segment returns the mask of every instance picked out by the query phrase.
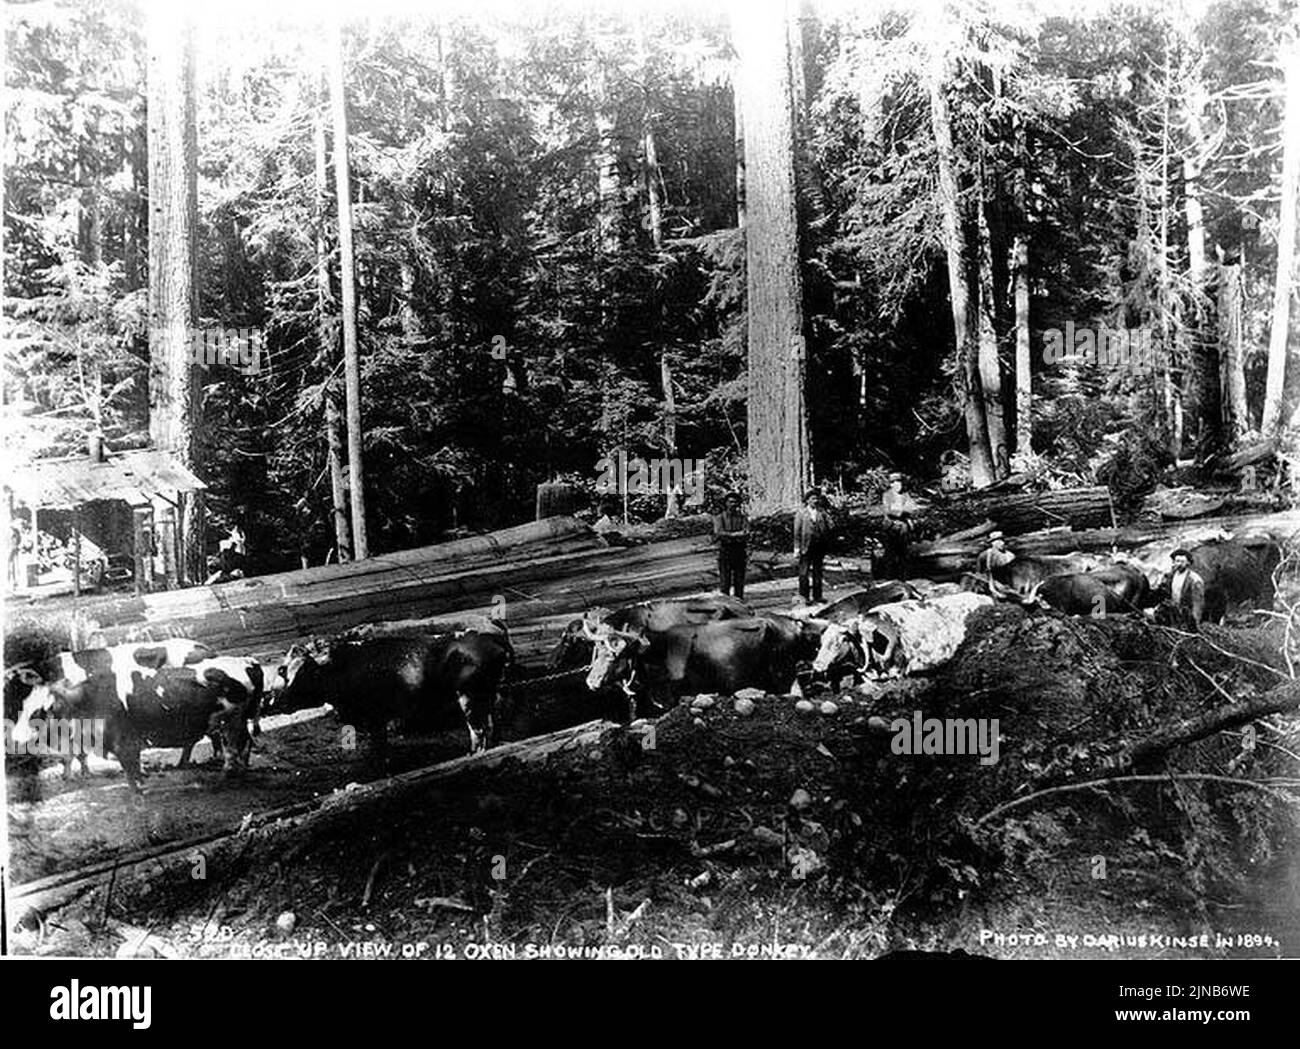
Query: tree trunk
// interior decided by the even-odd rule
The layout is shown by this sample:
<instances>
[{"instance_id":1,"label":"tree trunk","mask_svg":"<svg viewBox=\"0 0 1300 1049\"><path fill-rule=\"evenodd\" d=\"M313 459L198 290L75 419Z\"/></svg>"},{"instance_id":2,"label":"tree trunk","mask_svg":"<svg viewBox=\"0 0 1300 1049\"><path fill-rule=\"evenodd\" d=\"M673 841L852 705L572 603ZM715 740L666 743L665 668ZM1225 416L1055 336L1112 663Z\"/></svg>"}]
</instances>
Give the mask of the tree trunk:
<instances>
[{"instance_id":1,"label":"tree trunk","mask_svg":"<svg viewBox=\"0 0 1300 1049\"><path fill-rule=\"evenodd\" d=\"M958 359L963 379L961 391L970 452L972 484L977 488L986 486L996 479L990 445L979 373L979 347L968 292L969 252L960 210L956 165L949 110L944 91L946 59L937 46L932 56L929 81L930 113L939 170L938 190L943 223L943 234L947 257L950 295Z\"/></svg>"},{"instance_id":2,"label":"tree trunk","mask_svg":"<svg viewBox=\"0 0 1300 1049\"><path fill-rule=\"evenodd\" d=\"M1243 291L1242 266L1239 260L1232 263L1220 263L1219 272L1217 311L1221 360L1221 401L1224 426L1233 443L1239 441L1251 428L1246 392L1243 345Z\"/></svg>"},{"instance_id":3,"label":"tree trunk","mask_svg":"<svg viewBox=\"0 0 1300 1049\"><path fill-rule=\"evenodd\" d=\"M647 98L644 140L644 172L647 202L647 222L652 245L657 254L663 248L661 175L653 126L653 115ZM665 344L659 351L660 377L664 401L664 431L666 456L670 458L677 456L677 426L675 396L668 350ZM671 491L666 493L665 517L675 517L678 512L678 495Z\"/></svg>"},{"instance_id":4,"label":"tree trunk","mask_svg":"<svg viewBox=\"0 0 1300 1049\"><path fill-rule=\"evenodd\" d=\"M1022 124L1017 122L1015 137L1017 158L1014 177L1015 231L1011 252L1011 267L1014 299L1015 365L1016 451L1022 455L1032 454L1032 380L1030 334L1030 315L1027 170L1028 158L1026 134Z\"/></svg>"},{"instance_id":5,"label":"tree trunk","mask_svg":"<svg viewBox=\"0 0 1300 1049\"><path fill-rule=\"evenodd\" d=\"M733 85L734 135L736 208L737 228L743 229L745 225L745 201L746 195L744 130L741 98L738 85Z\"/></svg>"},{"instance_id":6,"label":"tree trunk","mask_svg":"<svg viewBox=\"0 0 1300 1049\"><path fill-rule=\"evenodd\" d=\"M1290 300L1295 291L1294 270L1297 211L1297 194L1300 189L1300 38L1292 38L1285 46L1283 63L1286 88L1283 133L1283 157L1280 216L1272 320L1269 345L1266 392L1261 429L1264 437L1270 437L1280 426L1286 371L1286 360L1289 329Z\"/></svg>"},{"instance_id":7,"label":"tree trunk","mask_svg":"<svg viewBox=\"0 0 1300 1049\"><path fill-rule=\"evenodd\" d=\"M338 383L331 377L337 353L337 329L330 324L332 299L328 266L328 248L325 235L328 186L324 100L322 106L318 108L314 128L316 205L317 230L316 245L318 314L319 332L326 377L323 395L328 464L331 486L331 513L339 563L351 561L351 544L349 531L347 496L343 470L342 414L338 402Z\"/></svg>"},{"instance_id":8,"label":"tree trunk","mask_svg":"<svg viewBox=\"0 0 1300 1049\"><path fill-rule=\"evenodd\" d=\"M783 5L765 5L746 11L733 21L740 66L737 75L745 130L748 377L749 499L754 513L797 506L811 477L808 427L804 401L805 351L796 192L794 106L787 17Z\"/></svg>"},{"instance_id":9,"label":"tree trunk","mask_svg":"<svg viewBox=\"0 0 1300 1049\"><path fill-rule=\"evenodd\" d=\"M661 176L651 114L647 113L644 136L645 166L644 176L647 199L647 223L652 245L656 253L662 249L662 213Z\"/></svg>"},{"instance_id":10,"label":"tree trunk","mask_svg":"<svg viewBox=\"0 0 1300 1049\"><path fill-rule=\"evenodd\" d=\"M195 238L197 226L197 135L195 118L193 36L188 16L175 5L151 8L148 67L149 247L150 437L154 447L166 451L191 470L200 474L201 380L191 352L191 338L197 322L195 279ZM182 538L182 578L188 582L202 581L204 568L204 518L201 491L183 499Z\"/></svg>"},{"instance_id":11,"label":"tree trunk","mask_svg":"<svg viewBox=\"0 0 1300 1049\"><path fill-rule=\"evenodd\" d=\"M981 155L976 188L977 234L979 240L977 285L978 301L978 352L980 384L984 399L986 425L996 478L1003 478L1009 473L1009 452L1003 406L1001 369L996 321L997 308L992 256L991 233L987 215L986 198L987 183L984 162ZM982 136L980 146L983 153Z\"/></svg>"},{"instance_id":12,"label":"tree trunk","mask_svg":"<svg viewBox=\"0 0 1300 1049\"><path fill-rule=\"evenodd\" d=\"M597 206L597 229L599 250L608 257L618 253L620 242L621 209L615 115L609 105L605 70L598 56L591 78L593 115L596 132Z\"/></svg>"},{"instance_id":13,"label":"tree trunk","mask_svg":"<svg viewBox=\"0 0 1300 1049\"><path fill-rule=\"evenodd\" d=\"M1188 328L1189 371L1188 402L1193 406L1194 418L1199 427L1201 453L1219 446L1223 435L1220 374L1220 355L1217 341L1208 336L1207 274L1204 215L1201 179L1208 148L1201 118L1204 94L1197 85L1187 103L1187 122L1191 139L1190 154L1184 157L1182 165L1185 221L1187 228L1188 280L1191 287L1191 318Z\"/></svg>"},{"instance_id":14,"label":"tree trunk","mask_svg":"<svg viewBox=\"0 0 1300 1049\"><path fill-rule=\"evenodd\" d=\"M333 118L335 181L338 212L342 317L351 517L354 556L360 561L369 557L365 514L361 401L356 315L355 259L354 254L347 122L341 29L337 21L331 26L330 71Z\"/></svg>"}]
</instances>

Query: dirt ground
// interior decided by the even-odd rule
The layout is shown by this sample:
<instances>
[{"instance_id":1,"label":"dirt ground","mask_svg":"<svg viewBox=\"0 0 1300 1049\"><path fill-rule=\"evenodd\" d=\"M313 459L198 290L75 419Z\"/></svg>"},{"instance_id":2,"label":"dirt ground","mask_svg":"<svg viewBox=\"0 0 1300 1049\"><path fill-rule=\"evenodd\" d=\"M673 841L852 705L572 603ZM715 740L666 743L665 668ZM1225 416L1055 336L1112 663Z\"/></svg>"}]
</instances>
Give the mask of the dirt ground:
<instances>
[{"instance_id":1,"label":"dirt ground","mask_svg":"<svg viewBox=\"0 0 1300 1049\"><path fill-rule=\"evenodd\" d=\"M237 827L246 816L302 802L352 783L374 780L380 773L369 763L365 737L346 732L325 707L288 716L263 718L263 732L251 753L249 773L239 781L225 780L206 740L196 744L190 768L176 768L180 753L177 749L144 750L145 790L143 797L133 797L116 760L92 757L89 777L75 766L73 778L65 781L58 766L47 767L38 775L8 775L8 805L11 884L19 884L153 846L179 842ZM504 698L498 718L500 740L523 739L611 712L604 698L588 697L582 688L551 689L543 693ZM397 735L390 740L390 773L398 773L454 758L468 751L468 734L464 730L421 737Z\"/></svg>"},{"instance_id":2,"label":"dirt ground","mask_svg":"<svg viewBox=\"0 0 1300 1049\"><path fill-rule=\"evenodd\" d=\"M875 957L894 948L957 951L1001 957L1300 957L1300 859L1293 818L1270 821L1233 794L1136 784L1025 807L979 834L971 827L998 804L1027 793L1046 774L1098 776L1120 740L1205 701L1188 692L1141 625L1030 619L1010 608L982 625L940 675L810 696L835 708L801 713L792 697L764 697L746 714L723 696L705 709L682 704L655 722L652 735L612 728L600 745L418 786L387 802L341 809L328 819L243 832L209 853L202 880L174 870L117 890L106 911L102 888L43 920L27 921L12 942L22 952L227 957L364 957L597 956ZM132 805L119 779L57 790L29 814L27 837L13 852L30 876L114 846L170 838L238 820L252 805L280 804L352 782L356 762L339 759L337 726L321 718L267 732L248 785L212 791L213 772L163 772L143 805ZM924 757L895 754L878 718L975 709L1001 712L1005 752L997 767L982 768L974 756ZM516 711L510 722L530 735L600 713L572 696ZM1227 631L1174 649L1241 693L1266 686L1267 666L1230 680L1208 646L1232 639ZM412 767L463 752L463 735L399 746L399 767ZM1196 759L1225 771L1239 745L1207 740ZM1200 840L1213 863L1186 845ZM1152 681L1174 682L1157 696Z\"/></svg>"}]
</instances>

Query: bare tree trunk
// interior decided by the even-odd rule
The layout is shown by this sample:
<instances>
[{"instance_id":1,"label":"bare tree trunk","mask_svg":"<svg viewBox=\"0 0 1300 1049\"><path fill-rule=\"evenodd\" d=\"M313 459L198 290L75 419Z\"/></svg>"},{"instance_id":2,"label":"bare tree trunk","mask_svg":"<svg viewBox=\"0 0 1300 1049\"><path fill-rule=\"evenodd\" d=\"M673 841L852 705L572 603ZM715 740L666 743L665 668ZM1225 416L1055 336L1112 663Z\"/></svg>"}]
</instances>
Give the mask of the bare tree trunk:
<instances>
[{"instance_id":1,"label":"bare tree trunk","mask_svg":"<svg viewBox=\"0 0 1300 1049\"><path fill-rule=\"evenodd\" d=\"M445 133L450 129L451 100L454 90L454 74L447 57L451 49L450 42L451 34L448 15L439 8L439 13L435 15L436 57L438 68L438 108L440 129Z\"/></svg>"},{"instance_id":2,"label":"bare tree trunk","mask_svg":"<svg viewBox=\"0 0 1300 1049\"><path fill-rule=\"evenodd\" d=\"M647 226L653 248L657 253L663 248L663 229L662 180L654 131L651 101L646 98L644 141L644 179L647 203ZM664 431L666 456L670 458L677 457L677 425L675 395L667 344L659 350L660 378L664 402ZM669 490L666 494L665 517L676 517L678 512L678 495Z\"/></svg>"},{"instance_id":3,"label":"bare tree trunk","mask_svg":"<svg viewBox=\"0 0 1300 1049\"><path fill-rule=\"evenodd\" d=\"M986 182L984 164L981 156L976 189L976 230L979 242L977 290L978 294L978 356L981 388L983 396L988 439L996 477L1000 478L1009 474L1009 451L1003 407L1002 382L996 321L995 285L992 268L992 245L986 205Z\"/></svg>"},{"instance_id":4,"label":"bare tree trunk","mask_svg":"<svg viewBox=\"0 0 1300 1049\"><path fill-rule=\"evenodd\" d=\"M746 241L748 369L748 422L750 499L755 513L797 506L812 474L804 393L806 349L804 337L796 191L794 105L787 14L783 5L761 5L735 17L733 25L739 58L737 81L743 112L748 223Z\"/></svg>"},{"instance_id":5,"label":"bare tree trunk","mask_svg":"<svg viewBox=\"0 0 1300 1049\"><path fill-rule=\"evenodd\" d=\"M195 243L197 224L197 136L195 119L193 30L187 15L179 5L157 5L150 11L148 73L149 243L150 438L155 447L168 452L189 469L199 471L201 427L201 380L191 352L191 335L196 326ZM204 567L204 517L201 491L184 497L180 539L182 579L190 583L202 580Z\"/></svg>"},{"instance_id":6,"label":"bare tree trunk","mask_svg":"<svg viewBox=\"0 0 1300 1049\"><path fill-rule=\"evenodd\" d=\"M1294 274L1297 210L1297 193L1300 188L1300 38L1293 37L1285 46L1283 62L1286 90L1283 132L1283 162L1281 184L1281 201L1273 307L1269 346L1266 392L1261 430L1264 437L1271 437L1280 426L1286 371L1286 360L1289 331L1290 300L1295 292Z\"/></svg>"},{"instance_id":7,"label":"bare tree trunk","mask_svg":"<svg viewBox=\"0 0 1300 1049\"><path fill-rule=\"evenodd\" d=\"M1017 121L1015 131L1016 167L1014 177L1015 233L1011 250L1011 266L1013 289L1015 325L1015 367L1016 451L1024 456L1032 453L1032 373L1031 369L1027 170L1028 164L1027 136L1022 122Z\"/></svg>"},{"instance_id":8,"label":"bare tree trunk","mask_svg":"<svg viewBox=\"0 0 1300 1049\"><path fill-rule=\"evenodd\" d=\"M961 389L970 453L972 483L976 488L990 485L995 478L979 372L979 349L968 291L969 269L969 252L960 209L950 114L944 91L946 76L946 57L937 47L931 58L929 85L931 123L935 138L939 173L939 194L948 267L950 295L958 359L962 369L963 384Z\"/></svg>"},{"instance_id":9,"label":"bare tree trunk","mask_svg":"<svg viewBox=\"0 0 1300 1049\"><path fill-rule=\"evenodd\" d=\"M1209 331L1204 211L1201 180L1205 162L1212 147L1206 140L1201 114L1205 104L1204 91L1198 80L1194 80L1185 104L1190 138L1190 152L1183 160L1184 213L1187 228L1188 278L1192 291L1188 346L1190 381L1187 385L1188 398L1200 430L1200 447L1203 454L1222 441L1221 355L1218 344ZM1194 78L1198 75L1193 71L1187 75Z\"/></svg>"},{"instance_id":10,"label":"bare tree trunk","mask_svg":"<svg viewBox=\"0 0 1300 1049\"><path fill-rule=\"evenodd\" d=\"M338 213L341 285L341 295L349 475L349 487L354 556L360 560L369 557L365 513L361 399L356 318L355 256L354 251L346 105L341 28L336 20L331 25L330 72L333 119L335 180Z\"/></svg>"},{"instance_id":11,"label":"bare tree trunk","mask_svg":"<svg viewBox=\"0 0 1300 1049\"><path fill-rule=\"evenodd\" d=\"M1220 262L1217 309L1221 358L1221 399L1224 427L1234 443L1240 440L1251 428L1246 392L1243 345L1243 293L1242 266L1239 260L1232 263Z\"/></svg>"},{"instance_id":12,"label":"bare tree trunk","mask_svg":"<svg viewBox=\"0 0 1300 1049\"><path fill-rule=\"evenodd\" d=\"M331 485L331 513L339 562L351 561L351 543L349 531L347 495L343 469L342 413L338 401L338 381L330 376L337 353L337 329L330 324L332 300L328 266L328 247L325 235L328 191L325 117L323 104L317 111L314 130L317 234L316 238L317 286L319 331L327 375L323 396L328 465Z\"/></svg>"},{"instance_id":13,"label":"bare tree trunk","mask_svg":"<svg viewBox=\"0 0 1300 1049\"><path fill-rule=\"evenodd\" d=\"M660 251L663 244L662 229L662 213L661 176L653 127L648 113L644 137L645 163L645 184L647 196L647 219L652 245L656 252Z\"/></svg>"},{"instance_id":14,"label":"bare tree trunk","mask_svg":"<svg viewBox=\"0 0 1300 1049\"><path fill-rule=\"evenodd\" d=\"M602 60L597 56L591 79L593 90L593 116L596 132L597 208L598 249L609 257L618 253L620 242L621 208L615 114L608 104L607 82Z\"/></svg>"},{"instance_id":15,"label":"bare tree trunk","mask_svg":"<svg viewBox=\"0 0 1300 1049\"><path fill-rule=\"evenodd\" d=\"M741 229L745 228L745 202L746 194L744 129L741 99L738 86L733 86L735 169L735 180L737 211L737 227Z\"/></svg>"}]
</instances>

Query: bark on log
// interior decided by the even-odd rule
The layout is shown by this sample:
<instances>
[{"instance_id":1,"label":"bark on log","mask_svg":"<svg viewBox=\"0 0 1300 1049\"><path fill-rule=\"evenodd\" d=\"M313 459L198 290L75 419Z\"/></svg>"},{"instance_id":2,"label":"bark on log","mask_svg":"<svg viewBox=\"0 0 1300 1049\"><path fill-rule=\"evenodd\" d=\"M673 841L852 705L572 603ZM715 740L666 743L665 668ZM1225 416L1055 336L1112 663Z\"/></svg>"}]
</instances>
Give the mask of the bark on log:
<instances>
[{"instance_id":1,"label":"bark on log","mask_svg":"<svg viewBox=\"0 0 1300 1049\"><path fill-rule=\"evenodd\" d=\"M1276 513L1200 519L1184 522L1162 522L1124 527L1081 530L1055 529L1019 535L1009 539L1008 546L1017 553L1035 555L1062 554L1076 552L1100 553L1115 549L1132 549L1154 541L1178 539L1195 542L1198 534L1210 534L1221 531L1235 535L1266 533L1276 541L1283 541L1300 531L1300 510ZM909 554L917 574L936 578L954 578L963 572L973 570L975 559L987 544L977 541L937 542L914 545Z\"/></svg>"},{"instance_id":2,"label":"bark on log","mask_svg":"<svg viewBox=\"0 0 1300 1049\"><path fill-rule=\"evenodd\" d=\"M708 537L695 536L625 548L611 548L577 522L554 519L433 548L377 557L361 562L293 572L126 601L113 600L83 610L86 627L108 644L186 636L229 654L249 654L274 662L294 643L315 636L334 636L359 625L397 621L434 625L503 611L511 631L549 617L571 618L594 606L613 607L678 594L712 590L716 585L716 551ZM750 580L791 577L795 569L790 557L756 552L749 562Z\"/></svg>"},{"instance_id":3,"label":"bark on log","mask_svg":"<svg viewBox=\"0 0 1300 1049\"><path fill-rule=\"evenodd\" d=\"M954 523L966 527L974 526L986 519L993 521L997 528L1009 534L1025 533L1055 526L1068 525L1074 528L1103 527L1112 523L1110 493L1105 486L1038 492L974 492L935 504L917 516L922 529L931 521L942 520L949 529Z\"/></svg>"},{"instance_id":4,"label":"bark on log","mask_svg":"<svg viewBox=\"0 0 1300 1049\"><path fill-rule=\"evenodd\" d=\"M1232 474L1248 466L1267 459L1276 453L1279 443L1275 438L1259 442L1226 457L1215 457L1206 462L1206 471L1215 474Z\"/></svg>"}]
</instances>

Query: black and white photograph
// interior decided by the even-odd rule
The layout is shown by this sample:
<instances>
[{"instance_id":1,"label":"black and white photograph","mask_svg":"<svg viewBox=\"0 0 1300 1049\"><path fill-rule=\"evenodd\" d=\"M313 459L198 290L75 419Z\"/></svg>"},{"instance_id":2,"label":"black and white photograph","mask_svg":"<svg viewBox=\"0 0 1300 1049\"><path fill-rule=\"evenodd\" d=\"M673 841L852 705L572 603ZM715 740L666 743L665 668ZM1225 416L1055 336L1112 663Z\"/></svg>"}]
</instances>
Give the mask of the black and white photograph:
<instances>
[{"instance_id":1,"label":"black and white photograph","mask_svg":"<svg viewBox=\"0 0 1300 1049\"><path fill-rule=\"evenodd\" d=\"M1300 958L1300 2L1296 0L369 0L4 0L3 293L3 955L16 958L132 961L837 960L928 962L925 980L1003 979L995 962L1244 962ZM1190 971L1097 998L1113 1024L1249 1022L1252 1000ZM148 1004L74 981L34 1005L53 1019L147 1020Z\"/></svg>"}]
</instances>

